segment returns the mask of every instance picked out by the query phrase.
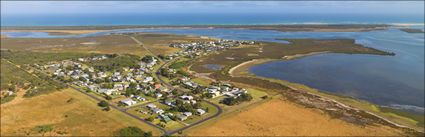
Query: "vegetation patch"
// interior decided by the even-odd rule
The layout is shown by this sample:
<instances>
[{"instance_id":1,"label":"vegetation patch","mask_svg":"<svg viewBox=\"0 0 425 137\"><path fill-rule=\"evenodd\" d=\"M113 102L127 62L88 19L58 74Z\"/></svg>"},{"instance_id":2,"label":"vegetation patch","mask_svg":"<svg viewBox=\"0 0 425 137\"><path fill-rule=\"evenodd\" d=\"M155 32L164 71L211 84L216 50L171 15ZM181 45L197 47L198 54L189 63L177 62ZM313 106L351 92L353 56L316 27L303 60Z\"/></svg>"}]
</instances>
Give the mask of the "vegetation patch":
<instances>
[{"instance_id":1,"label":"vegetation patch","mask_svg":"<svg viewBox=\"0 0 425 137\"><path fill-rule=\"evenodd\" d=\"M135 67L139 64L136 64L140 61L140 57L139 56L131 55L118 55L114 54L110 56L110 58L104 60L92 61L88 63L96 69L97 69L101 71L112 70L118 70L124 67Z\"/></svg>"},{"instance_id":2,"label":"vegetation patch","mask_svg":"<svg viewBox=\"0 0 425 137\"><path fill-rule=\"evenodd\" d=\"M188 60L184 61L182 61L176 62L170 65L169 68L178 69L180 69L186 66L190 61Z\"/></svg>"},{"instance_id":3,"label":"vegetation patch","mask_svg":"<svg viewBox=\"0 0 425 137\"><path fill-rule=\"evenodd\" d=\"M420 127L424 127L424 115L422 114L418 114L406 112L400 110L394 109L387 107L380 107L379 110L384 113L391 113L401 116L413 119L413 120L417 121L417 124L416 125Z\"/></svg>"},{"instance_id":4,"label":"vegetation patch","mask_svg":"<svg viewBox=\"0 0 425 137\"><path fill-rule=\"evenodd\" d=\"M125 137L135 136L140 137L152 137L152 133L150 132L145 132L139 128L138 127L128 126L130 127L123 128L117 131L116 136Z\"/></svg>"},{"instance_id":5,"label":"vegetation patch","mask_svg":"<svg viewBox=\"0 0 425 137\"><path fill-rule=\"evenodd\" d=\"M46 63L52 61L57 61L69 59L73 59L81 57L85 57L87 56L94 55L96 54L82 53L73 52L53 53L36 52L20 51L14 51L2 50L1 53L1 58L6 59L18 65L28 64L41 63Z\"/></svg>"},{"instance_id":6,"label":"vegetation patch","mask_svg":"<svg viewBox=\"0 0 425 137\"><path fill-rule=\"evenodd\" d=\"M26 94L23 96L28 97L29 97L43 93L46 93L64 88L66 86L61 83L52 80L46 76L45 76L41 74L29 74L31 73L25 71L11 63L6 60L2 59L1 66L1 90L7 90L12 92L16 92L16 89L19 88L26 90ZM5 100L8 100L12 99L14 98L10 97Z\"/></svg>"},{"instance_id":7,"label":"vegetation patch","mask_svg":"<svg viewBox=\"0 0 425 137\"><path fill-rule=\"evenodd\" d=\"M53 125L42 125L34 127L34 129L33 130L43 135L46 133L53 131L54 128Z\"/></svg>"}]
</instances>

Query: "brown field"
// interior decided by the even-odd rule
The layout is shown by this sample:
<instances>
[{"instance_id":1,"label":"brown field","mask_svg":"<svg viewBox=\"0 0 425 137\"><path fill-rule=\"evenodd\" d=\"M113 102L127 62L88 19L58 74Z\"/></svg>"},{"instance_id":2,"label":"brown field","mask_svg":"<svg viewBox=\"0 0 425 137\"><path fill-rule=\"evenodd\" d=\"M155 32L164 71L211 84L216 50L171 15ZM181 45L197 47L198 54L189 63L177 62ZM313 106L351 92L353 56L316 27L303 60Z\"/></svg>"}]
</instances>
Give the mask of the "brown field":
<instances>
[{"instance_id":1,"label":"brown field","mask_svg":"<svg viewBox=\"0 0 425 137\"><path fill-rule=\"evenodd\" d=\"M97 105L98 102L72 89L67 89L65 90L30 98L23 98L19 96L12 101L1 105L1 136L18 136L31 135L39 136L41 134L33 130L36 126L45 125L51 125L54 127L52 132L44 134L49 136L54 135L91 136L111 136L118 129L128 126L136 126L146 131L152 131L154 135L161 135L160 131L142 122L136 120L116 110L112 110L108 112L101 110ZM24 92L20 92L21 95Z\"/></svg>"},{"instance_id":2,"label":"brown field","mask_svg":"<svg viewBox=\"0 0 425 137\"><path fill-rule=\"evenodd\" d=\"M79 38L10 38L2 39L1 44L1 49L17 50L21 50L41 52L78 52L83 53L118 54L130 54L142 56L148 54L148 51L147 51L128 36L122 35L109 35L105 36L99 36ZM137 33L133 35L155 54L162 54L164 55L173 53L181 49L173 48L169 47L168 45L173 42L184 42L204 40L208 40L207 38L203 38L196 36L175 35L163 34Z\"/></svg>"},{"instance_id":3,"label":"brown field","mask_svg":"<svg viewBox=\"0 0 425 137\"><path fill-rule=\"evenodd\" d=\"M366 126L364 127L348 123L338 119L333 119L318 110L306 108L295 104L277 97L265 103L258 105L251 109L243 110L239 113L218 120L214 122L196 127L186 132L190 136L200 136L204 135L215 136L400 136L401 132L391 128L382 126Z\"/></svg>"}]
</instances>

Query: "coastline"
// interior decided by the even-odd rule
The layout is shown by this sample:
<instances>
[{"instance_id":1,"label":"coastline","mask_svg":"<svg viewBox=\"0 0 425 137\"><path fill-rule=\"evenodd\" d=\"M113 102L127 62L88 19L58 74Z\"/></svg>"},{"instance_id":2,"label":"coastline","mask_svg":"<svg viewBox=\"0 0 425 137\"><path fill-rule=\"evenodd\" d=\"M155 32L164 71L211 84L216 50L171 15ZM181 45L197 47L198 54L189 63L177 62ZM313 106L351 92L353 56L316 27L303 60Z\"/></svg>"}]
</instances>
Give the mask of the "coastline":
<instances>
[{"instance_id":1,"label":"coastline","mask_svg":"<svg viewBox=\"0 0 425 137\"><path fill-rule=\"evenodd\" d=\"M276 59L255 59L253 60L247 61L239 64L229 69L228 74L232 77L251 77L270 81L279 83L286 86L295 91L301 91L307 94L333 102L348 109L352 109L357 111L361 110L366 112L368 114L378 118L395 127L400 128L408 129L418 131L423 133L424 131L423 127L420 127L416 125L411 125L416 121L408 117L402 116L392 113L385 113L380 110L381 106L371 103L367 101L355 98L343 96L321 91L302 84L290 82L285 80L269 78L258 76L248 71L249 68L256 65L264 64L270 62L278 60ZM281 59L285 60L291 60L313 55L329 53L327 52L311 52L313 53L302 54L298 54L291 56L286 56ZM411 122L405 122L409 120Z\"/></svg>"}]
</instances>

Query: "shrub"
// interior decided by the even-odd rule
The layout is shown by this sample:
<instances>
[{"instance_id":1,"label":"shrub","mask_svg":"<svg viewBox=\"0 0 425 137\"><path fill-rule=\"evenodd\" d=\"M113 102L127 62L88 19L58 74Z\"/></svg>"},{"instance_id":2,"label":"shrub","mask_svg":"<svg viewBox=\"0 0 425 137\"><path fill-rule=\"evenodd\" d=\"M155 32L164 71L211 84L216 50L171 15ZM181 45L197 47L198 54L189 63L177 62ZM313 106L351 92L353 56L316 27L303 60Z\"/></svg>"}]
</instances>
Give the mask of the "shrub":
<instances>
[{"instance_id":1,"label":"shrub","mask_svg":"<svg viewBox=\"0 0 425 137\"><path fill-rule=\"evenodd\" d=\"M152 133L150 132L145 132L139 128L138 127L134 127L130 126L125 128L120 129L117 133L117 136L126 137L132 136L145 137L152 137Z\"/></svg>"},{"instance_id":2,"label":"shrub","mask_svg":"<svg viewBox=\"0 0 425 137\"><path fill-rule=\"evenodd\" d=\"M109 103L103 100L99 102L98 105L98 106L103 107L108 107L109 105Z\"/></svg>"}]
</instances>

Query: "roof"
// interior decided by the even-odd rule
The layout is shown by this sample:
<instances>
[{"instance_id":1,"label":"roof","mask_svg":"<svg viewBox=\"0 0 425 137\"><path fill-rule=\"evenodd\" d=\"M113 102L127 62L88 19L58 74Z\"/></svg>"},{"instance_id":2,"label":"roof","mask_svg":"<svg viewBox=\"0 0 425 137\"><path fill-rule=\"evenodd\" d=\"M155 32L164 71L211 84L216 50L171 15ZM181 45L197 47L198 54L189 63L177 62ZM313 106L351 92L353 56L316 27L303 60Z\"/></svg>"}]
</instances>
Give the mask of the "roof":
<instances>
[{"instance_id":1,"label":"roof","mask_svg":"<svg viewBox=\"0 0 425 137\"><path fill-rule=\"evenodd\" d=\"M124 99L119 102L127 103L125 102L134 102L132 99L128 98Z\"/></svg>"}]
</instances>

